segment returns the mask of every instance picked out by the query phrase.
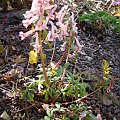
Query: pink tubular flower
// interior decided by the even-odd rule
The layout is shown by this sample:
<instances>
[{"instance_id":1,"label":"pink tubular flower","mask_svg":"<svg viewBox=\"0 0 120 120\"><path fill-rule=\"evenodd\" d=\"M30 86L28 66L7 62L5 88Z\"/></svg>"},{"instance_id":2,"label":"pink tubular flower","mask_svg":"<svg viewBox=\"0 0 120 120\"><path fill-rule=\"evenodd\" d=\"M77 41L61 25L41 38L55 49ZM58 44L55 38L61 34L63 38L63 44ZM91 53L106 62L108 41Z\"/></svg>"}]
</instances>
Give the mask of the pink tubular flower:
<instances>
[{"instance_id":1,"label":"pink tubular flower","mask_svg":"<svg viewBox=\"0 0 120 120\"><path fill-rule=\"evenodd\" d=\"M73 29L75 33L77 33L77 29L75 20L74 19L74 14L72 12L72 15L70 17L72 24L72 29Z\"/></svg>"},{"instance_id":2,"label":"pink tubular flower","mask_svg":"<svg viewBox=\"0 0 120 120\"><path fill-rule=\"evenodd\" d=\"M32 11L27 11L25 12L27 13L23 14L25 18L25 19L29 20L30 18L34 16L34 12Z\"/></svg>"},{"instance_id":3,"label":"pink tubular flower","mask_svg":"<svg viewBox=\"0 0 120 120\"><path fill-rule=\"evenodd\" d=\"M65 11L68 7L68 5L67 5L63 7L62 8L57 14L56 12L56 17L58 18L58 22L61 22L61 24L65 15L65 12L67 11Z\"/></svg>"},{"instance_id":4,"label":"pink tubular flower","mask_svg":"<svg viewBox=\"0 0 120 120\"><path fill-rule=\"evenodd\" d=\"M38 16L33 16L31 19L27 20L27 19L22 21L24 27L27 28L30 24L34 23L38 20Z\"/></svg>"},{"instance_id":5,"label":"pink tubular flower","mask_svg":"<svg viewBox=\"0 0 120 120\"><path fill-rule=\"evenodd\" d=\"M48 16L46 16L50 19L54 20L54 15L53 15L56 9L57 9L57 5L54 5L53 9L48 10L47 12Z\"/></svg>"},{"instance_id":6,"label":"pink tubular flower","mask_svg":"<svg viewBox=\"0 0 120 120\"><path fill-rule=\"evenodd\" d=\"M50 41L54 41L54 38L58 36L59 35L55 32L57 32L57 28L52 21L49 21L49 22L51 25L51 32L50 30L46 38L46 39Z\"/></svg>"},{"instance_id":7,"label":"pink tubular flower","mask_svg":"<svg viewBox=\"0 0 120 120\"><path fill-rule=\"evenodd\" d=\"M100 114L97 115L97 120L102 120L102 118Z\"/></svg>"},{"instance_id":8,"label":"pink tubular flower","mask_svg":"<svg viewBox=\"0 0 120 120\"><path fill-rule=\"evenodd\" d=\"M35 48L36 53L39 53L40 49L39 40L38 36L38 32L36 32L35 35L36 39L35 44L34 48L35 46L34 50Z\"/></svg>"},{"instance_id":9,"label":"pink tubular flower","mask_svg":"<svg viewBox=\"0 0 120 120\"><path fill-rule=\"evenodd\" d=\"M36 30L34 29L35 30L31 30L25 33L21 32L20 31L19 35L21 38L21 40L23 40L27 37L33 34Z\"/></svg>"},{"instance_id":10,"label":"pink tubular flower","mask_svg":"<svg viewBox=\"0 0 120 120\"><path fill-rule=\"evenodd\" d=\"M119 0L115 3L118 5L120 5L120 0Z\"/></svg>"},{"instance_id":11,"label":"pink tubular flower","mask_svg":"<svg viewBox=\"0 0 120 120\"><path fill-rule=\"evenodd\" d=\"M120 5L120 0L116 1L113 1L112 4L113 6Z\"/></svg>"},{"instance_id":12,"label":"pink tubular flower","mask_svg":"<svg viewBox=\"0 0 120 120\"><path fill-rule=\"evenodd\" d=\"M42 0L33 0L31 10L29 11L35 11L37 8L38 4L40 4L44 1Z\"/></svg>"},{"instance_id":13,"label":"pink tubular flower","mask_svg":"<svg viewBox=\"0 0 120 120\"><path fill-rule=\"evenodd\" d=\"M49 21L49 22L51 25L51 34L54 35L56 33L57 29L57 28L52 21Z\"/></svg>"},{"instance_id":14,"label":"pink tubular flower","mask_svg":"<svg viewBox=\"0 0 120 120\"><path fill-rule=\"evenodd\" d=\"M68 22L70 21L66 21L65 23L58 22L55 24L61 28L61 34L64 36L68 36L69 34L67 32Z\"/></svg>"}]
</instances>

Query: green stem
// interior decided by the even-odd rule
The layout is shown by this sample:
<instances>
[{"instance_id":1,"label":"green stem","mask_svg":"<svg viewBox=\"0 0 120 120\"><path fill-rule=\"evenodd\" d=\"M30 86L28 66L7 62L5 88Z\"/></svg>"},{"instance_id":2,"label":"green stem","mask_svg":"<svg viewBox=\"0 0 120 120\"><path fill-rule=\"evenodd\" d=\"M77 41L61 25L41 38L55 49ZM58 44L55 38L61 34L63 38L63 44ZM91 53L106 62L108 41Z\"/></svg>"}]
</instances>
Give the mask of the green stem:
<instances>
[{"instance_id":1,"label":"green stem","mask_svg":"<svg viewBox=\"0 0 120 120\"><path fill-rule=\"evenodd\" d=\"M49 82L47 78L47 72L46 72L44 60L42 46L42 37L41 39L42 32L40 30L39 34L39 38L40 50L40 57L41 59L43 72L45 81L48 86L49 84Z\"/></svg>"}]
</instances>

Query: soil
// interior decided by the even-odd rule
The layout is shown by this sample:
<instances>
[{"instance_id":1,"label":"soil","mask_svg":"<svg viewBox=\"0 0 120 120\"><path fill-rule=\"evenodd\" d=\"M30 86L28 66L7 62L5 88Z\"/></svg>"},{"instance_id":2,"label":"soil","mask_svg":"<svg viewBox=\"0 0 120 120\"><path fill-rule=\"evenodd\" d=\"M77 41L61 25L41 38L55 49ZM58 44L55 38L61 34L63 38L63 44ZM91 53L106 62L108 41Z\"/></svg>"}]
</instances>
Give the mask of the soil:
<instances>
[{"instance_id":1,"label":"soil","mask_svg":"<svg viewBox=\"0 0 120 120\"><path fill-rule=\"evenodd\" d=\"M111 78L115 78L114 83L116 83L111 86L111 91L108 100L104 99L104 95L100 95L96 94L91 96L84 101L87 105L91 107L94 114L100 113L102 116L103 120L120 120L120 65L120 35L118 35L114 33L108 33L104 34L104 31L97 31L87 26L81 26L78 22L78 39L83 46L82 49L81 53L77 59L76 66L78 67L76 68L78 72L84 72L97 76L97 81L102 79L102 64L101 64L103 59L107 60L110 64L111 69L110 74ZM26 119L31 120L40 120L43 115L45 114L44 110L41 109L41 104L39 101L38 108L33 105L32 106L29 102L25 103L18 97L11 96L8 92L15 84L15 81L3 81L3 75L5 74L14 68L19 66L20 70L23 70L24 75L26 76L32 73L27 69L28 61L28 54L30 50L30 46L29 43L30 38L25 39L27 40L22 41L20 40L19 33L21 31L26 31L21 22L23 18L21 11L11 11L3 13L5 12L0 13L0 45L3 45L4 49L4 50L0 55L0 110L0 115L5 111L9 114L12 119L15 120L25 119L24 117L24 113L28 115ZM86 82L95 84L96 80L96 79L92 78L93 79L87 77ZM7 75L6 79L9 79L10 75ZM24 110L24 108L27 108L28 106L28 111ZM93 88L89 88L92 90L93 92ZM69 62L72 63L71 59ZM49 53L48 57L51 54Z\"/></svg>"}]
</instances>

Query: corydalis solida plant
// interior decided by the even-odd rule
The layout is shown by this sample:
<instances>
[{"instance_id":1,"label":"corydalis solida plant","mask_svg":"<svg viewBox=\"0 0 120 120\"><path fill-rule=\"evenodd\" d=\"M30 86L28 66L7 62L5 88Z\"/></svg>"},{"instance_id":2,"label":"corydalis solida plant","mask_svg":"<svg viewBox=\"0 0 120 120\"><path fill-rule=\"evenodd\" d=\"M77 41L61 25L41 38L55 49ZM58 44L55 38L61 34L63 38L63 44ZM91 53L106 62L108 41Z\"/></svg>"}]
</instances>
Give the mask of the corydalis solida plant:
<instances>
[{"instance_id":1,"label":"corydalis solida plant","mask_svg":"<svg viewBox=\"0 0 120 120\"><path fill-rule=\"evenodd\" d=\"M57 38L60 40L64 40L66 37L70 38L68 37L72 38L68 40L69 48L72 43L71 40L76 39L76 44L77 42L78 47L80 47L80 45L75 37L76 33L77 33L77 29L76 24L74 20L74 16L73 12L72 14L68 19L66 15L66 11L68 8L68 6L63 6L61 10L58 12L56 12L57 6L56 4L52 5L50 4L51 0L33 0L31 9L24 14L25 20L22 21L23 25L23 26L27 28L30 25L34 26L34 29L32 29L25 33L21 32L18 34L20 35L22 40L31 35L35 36L36 40L35 41L35 51L38 53L40 53L40 57L41 59L44 76L44 78L47 84L49 84L49 82L47 79L47 75L45 67L42 49L42 42L43 44L42 35L43 31L46 30L48 34L47 35L45 39L46 40L50 41L54 41L56 37ZM54 24L53 20L57 21ZM51 27L48 26L49 23Z\"/></svg>"}]
</instances>

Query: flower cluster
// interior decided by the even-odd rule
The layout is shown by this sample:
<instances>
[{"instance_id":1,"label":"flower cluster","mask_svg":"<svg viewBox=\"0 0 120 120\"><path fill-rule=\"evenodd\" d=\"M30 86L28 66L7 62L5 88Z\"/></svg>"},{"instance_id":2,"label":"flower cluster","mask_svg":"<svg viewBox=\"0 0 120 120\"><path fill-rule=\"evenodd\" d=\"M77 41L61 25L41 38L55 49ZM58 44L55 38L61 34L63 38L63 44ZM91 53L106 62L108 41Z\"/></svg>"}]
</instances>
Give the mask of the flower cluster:
<instances>
[{"instance_id":1,"label":"flower cluster","mask_svg":"<svg viewBox=\"0 0 120 120\"><path fill-rule=\"evenodd\" d=\"M63 7L62 8L59 12L56 12L57 6L56 4L52 5L50 3L51 0L33 0L31 9L24 14L25 20L22 21L24 27L26 28L30 25L33 25L34 27L34 29L32 29L25 33L21 32L19 34L22 40L31 35L35 35L36 40L35 43L35 48L36 52L39 52L39 44L38 31L40 31L47 30L48 34L47 35L46 40L51 41L55 41L53 40L57 37L59 40L63 40L66 36L69 36L68 29L70 21L71 21L72 25L72 28L75 33L77 33L77 29L76 24L74 20L74 15L72 12L72 16L68 19L65 21L64 19L66 15L66 11L68 8L68 6L67 5ZM48 24L49 23L51 27L49 29ZM53 24L53 20L56 20L55 24L54 22Z\"/></svg>"}]
</instances>

